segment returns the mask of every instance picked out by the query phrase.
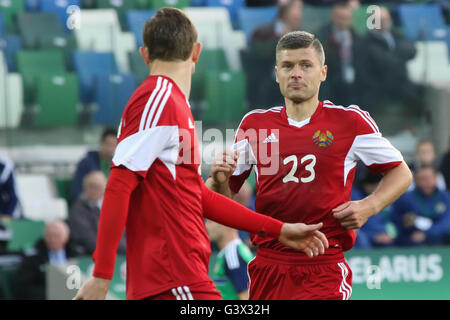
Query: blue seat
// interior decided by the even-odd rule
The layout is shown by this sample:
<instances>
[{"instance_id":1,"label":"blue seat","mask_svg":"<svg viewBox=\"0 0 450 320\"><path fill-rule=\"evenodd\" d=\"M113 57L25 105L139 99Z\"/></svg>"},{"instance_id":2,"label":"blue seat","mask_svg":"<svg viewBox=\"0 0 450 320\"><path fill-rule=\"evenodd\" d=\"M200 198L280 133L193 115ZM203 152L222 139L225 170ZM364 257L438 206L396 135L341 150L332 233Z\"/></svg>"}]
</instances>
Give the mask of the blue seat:
<instances>
[{"instance_id":1,"label":"blue seat","mask_svg":"<svg viewBox=\"0 0 450 320\"><path fill-rule=\"evenodd\" d=\"M96 77L103 75L118 74L118 68L113 53L104 53L85 51L74 51L73 55L74 67L79 78L80 100L84 103L89 103L94 101L95 97L95 93Z\"/></svg>"},{"instance_id":2,"label":"blue seat","mask_svg":"<svg viewBox=\"0 0 450 320\"><path fill-rule=\"evenodd\" d=\"M274 20L278 13L278 8L275 6L271 7L261 7L249 8L243 7L238 10L238 19L240 27L244 32L246 36L248 42L249 42L254 31L256 29L262 25L267 24Z\"/></svg>"},{"instance_id":3,"label":"blue seat","mask_svg":"<svg viewBox=\"0 0 450 320\"><path fill-rule=\"evenodd\" d=\"M112 75L99 75L96 79L96 101L98 105L98 109L94 116L94 124L117 126L119 123L123 112L131 96L136 88L136 81L133 74L116 74Z\"/></svg>"},{"instance_id":4,"label":"blue seat","mask_svg":"<svg viewBox=\"0 0 450 320\"><path fill-rule=\"evenodd\" d=\"M234 29L238 29L240 27L238 17L238 10L241 8L245 7L245 0L206 0L206 6L224 7L228 10L232 24Z\"/></svg>"},{"instance_id":5,"label":"blue seat","mask_svg":"<svg viewBox=\"0 0 450 320\"><path fill-rule=\"evenodd\" d=\"M126 14L126 20L129 30L135 35L138 46L143 46L142 34L146 22L150 18L156 13L156 10L129 10Z\"/></svg>"},{"instance_id":6,"label":"blue seat","mask_svg":"<svg viewBox=\"0 0 450 320\"><path fill-rule=\"evenodd\" d=\"M57 14L61 22L64 26L66 31L69 32L71 31L67 28L67 22L69 15L67 12L67 8L73 5L77 6L81 9L81 5L79 0L45 0L41 2L41 6L40 10L43 12L52 12Z\"/></svg>"},{"instance_id":7,"label":"blue seat","mask_svg":"<svg viewBox=\"0 0 450 320\"><path fill-rule=\"evenodd\" d=\"M0 37L0 48L4 53L9 72L17 72L17 69L15 56L16 52L17 52L22 49L22 42L20 37L15 35L7 35L3 37Z\"/></svg>"},{"instance_id":8,"label":"blue seat","mask_svg":"<svg viewBox=\"0 0 450 320\"><path fill-rule=\"evenodd\" d=\"M413 41L444 40L446 35L445 33L446 27L443 15L440 8L436 5L427 5L405 4L397 6L398 16L401 24L404 29L405 35L408 40Z\"/></svg>"},{"instance_id":9,"label":"blue seat","mask_svg":"<svg viewBox=\"0 0 450 320\"><path fill-rule=\"evenodd\" d=\"M25 8L27 12L35 12L40 11L41 8L41 4L42 0L25 0Z\"/></svg>"}]
</instances>

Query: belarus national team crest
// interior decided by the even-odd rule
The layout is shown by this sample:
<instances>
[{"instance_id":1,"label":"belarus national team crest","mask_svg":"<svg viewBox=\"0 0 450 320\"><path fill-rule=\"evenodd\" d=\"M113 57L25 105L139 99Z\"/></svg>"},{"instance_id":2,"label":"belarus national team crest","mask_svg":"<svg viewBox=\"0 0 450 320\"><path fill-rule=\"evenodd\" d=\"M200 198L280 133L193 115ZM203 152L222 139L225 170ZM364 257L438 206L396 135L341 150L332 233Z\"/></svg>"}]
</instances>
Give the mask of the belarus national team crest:
<instances>
[{"instance_id":1,"label":"belarus national team crest","mask_svg":"<svg viewBox=\"0 0 450 320\"><path fill-rule=\"evenodd\" d=\"M333 143L334 138L333 134L329 131L327 130L322 132L321 130L317 130L314 134L312 140L313 138L313 143L317 146L321 148L325 148L329 146Z\"/></svg>"}]
</instances>

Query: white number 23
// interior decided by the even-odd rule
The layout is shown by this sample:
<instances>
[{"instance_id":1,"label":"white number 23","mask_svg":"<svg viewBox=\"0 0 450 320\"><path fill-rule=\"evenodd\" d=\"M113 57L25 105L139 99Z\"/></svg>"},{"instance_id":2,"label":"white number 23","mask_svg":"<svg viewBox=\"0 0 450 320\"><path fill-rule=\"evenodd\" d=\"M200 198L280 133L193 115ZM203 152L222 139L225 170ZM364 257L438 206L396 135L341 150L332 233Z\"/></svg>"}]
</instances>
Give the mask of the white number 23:
<instances>
[{"instance_id":1,"label":"white number 23","mask_svg":"<svg viewBox=\"0 0 450 320\"><path fill-rule=\"evenodd\" d=\"M298 160L296 155L287 156L283 161L284 166L290 162L293 162L293 165L290 171L283 179L283 183L292 182L299 183L299 179L294 176L297 170L298 166ZM314 180L315 174L314 167L316 163L316 157L310 154L305 156L300 159L301 164L309 160L313 160L305 166L305 170L307 170L310 174L309 176L300 178L300 181L304 183L308 183Z\"/></svg>"}]
</instances>

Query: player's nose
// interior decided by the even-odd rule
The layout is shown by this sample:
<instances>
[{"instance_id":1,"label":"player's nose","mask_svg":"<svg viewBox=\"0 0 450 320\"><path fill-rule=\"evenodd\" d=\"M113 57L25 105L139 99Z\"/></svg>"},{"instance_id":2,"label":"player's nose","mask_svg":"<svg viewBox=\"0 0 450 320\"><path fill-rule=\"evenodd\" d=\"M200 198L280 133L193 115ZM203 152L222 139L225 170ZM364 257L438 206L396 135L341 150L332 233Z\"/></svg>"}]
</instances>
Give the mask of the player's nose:
<instances>
[{"instance_id":1,"label":"player's nose","mask_svg":"<svg viewBox=\"0 0 450 320\"><path fill-rule=\"evenodd\" d=\"M292 68L291 77L294 78L302 78L302 70L300 66L296 65Z\"/></svg>"}]
</instances>

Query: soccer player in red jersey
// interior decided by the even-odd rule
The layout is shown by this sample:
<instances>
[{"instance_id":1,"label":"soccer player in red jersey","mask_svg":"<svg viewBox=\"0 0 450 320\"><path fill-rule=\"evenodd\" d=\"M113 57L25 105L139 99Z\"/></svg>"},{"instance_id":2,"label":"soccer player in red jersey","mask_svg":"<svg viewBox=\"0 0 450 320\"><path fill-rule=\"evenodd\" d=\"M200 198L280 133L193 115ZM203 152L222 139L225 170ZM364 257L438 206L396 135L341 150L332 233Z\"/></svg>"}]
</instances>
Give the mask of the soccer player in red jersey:
<instances>
[{"instance_id":1,"label":"soccer player in red jersey","mask_svg":"<svg viewBox=\"0 0 450 320\"><path fill-rule=\"evenodd\" d=\"M207 188L199 174L200 160L198 142L188 101L192 75L201 50L193 24L182 11L172 8L161 8L146 24L143 35L145 47L140 49L142 56L151 70L150 75L132 95L123 113L119 130L118 145L112 161L112 167L105 194L98 228L97 247L93 257L95 264L93 275L82 287L74 299L105 299L113 273L116 251L125 226L127 243L127 268L126 291L127 299L220 299L220 295L208 275L208 266L211 249L204 222L205 218L236 228L276 238L284 244L301 251L311 257L323 254L328 245L327 238L320 232L321 222L313 225L283 223L270 217L256 213Z\"/></svg>"},{"instance_id":2,"label":"soccer player in red jersey","mask_svg":"<svg viewBox=\"0 0 450 320\"><path fill-rule=\"evenodd\" d=\"M345 107L336 105L329 101L319 101L318 97L320 85L326 79L327 69L324 52L320 41L311 33L296 31L287 34L279 40L276 50L276 78L286 105L265 110L254 110L246 114L241 121L232 150L240 150L239 160L233 174L233 151L226 151L213 165L210 177L206 183L212 190L231 197L238 191L253 169L256 175L257 187L256 210L285 222L312 224L323 221L323 230L329 242L329 247L323 255L309 259L302 253L290 249L275 238L264 238L252 233L252 242L258 246L256 258L249 263L250 299L349 299L352 291L352 273L342 253L352 248L356 239L354 230L360 228L369 218L394 201L407 189L411 182L411 174L400 153L383 137L370 115L355 105ZM375 192L361 201L349 201L357 161L361 161L373 172L385 175Z\"/></svg>"}]
</instances>

